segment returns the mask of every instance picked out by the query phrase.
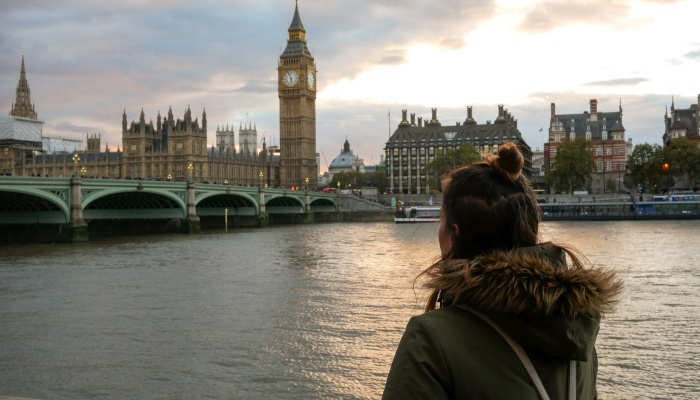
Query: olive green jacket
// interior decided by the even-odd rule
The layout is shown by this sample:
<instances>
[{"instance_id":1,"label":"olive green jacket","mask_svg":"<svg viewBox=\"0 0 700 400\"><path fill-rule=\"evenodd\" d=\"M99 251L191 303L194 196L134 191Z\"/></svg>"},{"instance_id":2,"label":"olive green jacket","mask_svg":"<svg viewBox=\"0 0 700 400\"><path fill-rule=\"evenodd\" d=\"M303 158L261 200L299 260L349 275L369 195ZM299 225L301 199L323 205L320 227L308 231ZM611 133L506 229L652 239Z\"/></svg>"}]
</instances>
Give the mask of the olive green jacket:
<instances>
[{"instance_id":1,"label":"olive green jacket","mask_svg":"<svg viewBox=\"0 0 700 400\"><path fill-rule=\"evenodd\" d=\"M446 276L461 276L462 282L444 283L443 299L448 299L455 293L454 300L443 300L441 309L410 318L390 370L383 396L384 400L437 399L540 399L535 386L513 350L493 328L469 311L470 307L485 314L513 339L522 346L534 365L551 399L566 399L568 395L569 361L576 360L577 399L596 399L597 358L594 346L599 327L601 313L609 309L621 287L611 272L596 269L568 268L562 265L563 254L550 255L559 248L550 248L545 252L521 251L491 253L469 262L465 260L452 260L443 266Z\"/></svg>"}]
</instances>

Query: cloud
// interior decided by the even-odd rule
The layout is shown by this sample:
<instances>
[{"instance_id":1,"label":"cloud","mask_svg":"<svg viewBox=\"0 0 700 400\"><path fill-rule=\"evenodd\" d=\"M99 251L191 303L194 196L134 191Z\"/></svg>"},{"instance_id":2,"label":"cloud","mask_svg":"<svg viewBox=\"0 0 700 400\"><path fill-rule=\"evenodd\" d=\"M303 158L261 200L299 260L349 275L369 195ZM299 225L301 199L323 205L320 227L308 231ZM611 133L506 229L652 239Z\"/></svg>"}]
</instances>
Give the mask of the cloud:
<instances>
[{"instance_id":1,"label":"cloud","mask_svg":"<svg viewBox=\"0 0 700 400\"><path fill-rule=\"evenodd\" d=\"M461 48L464 44L464 40L460 38L445 38L440 42L440 46L450 49L457 49Z\"/></svg>"},{"instance_id":2,"label":"cloud","mask_svg":"<svg viewBox=\"0 0 700 400\"><path fill-rule=\"evenodd\" d=\"M700 50L696 50L694 51L688 52L684 57L695 60L700 60Z\"/></svg>"},{"instance_id":3,"label":"cloud","mask_svg":"<svg viewBox=\"0 0 700 400\"><path fill-rule=\"evenodd\" d=\"M648 78L621 78L619 79L615 79L599 81L585 83L584 86L619 86L636 85L648 81Z\"/></svg>"},{"instance_id":4,"label":"cloud","mask_svg":"<svg viewBox=\"0 0 700 400\"><path fill-rule=\"evenodd\" d=\"M399 55L387 55L389 56L385 56L378 61L378 64L392 65L393 64L399 64L404 61L404 57Z\"/></svg>"},{"instance_id":5,"label":"cloud","mask_svg":"<svg viewBox=\"0 0 700 400\"><path fill-rule=\"evenodd\" d=\"M531 11L526 14L521 24L520 29L527 32L534 33L539 33L548 31L554 29L559 26L575 23L603 24L618 22L622 16L627 15L628 8L625 0L545 0L536 4Z\"/></svg>"},{"instance_id":6,"label":"cloud","mask_svg":"<svg viewBox=\"0 0 700 400\"><path fill-rule=\"evenodd\" d=\"M521 23L520 30L530 33L540 33L549 31L561 26L566 26L572 24L601 25L612 25L619 26L623 24L646 23L650 20L629 18L634 8L648 3L666 6L678 3L683 0L542 0L535 2L526 14Z\"/></svg>"},{"instance_id":7,"label":"cloud","mask_svg":"<svg viewBox=\"0 0 700 400\"><path fill-rule=\"evenodd\" d=\"M94 126L79 125L63 121L65 122L60 122L55 124L51 124L52 128L60 131L81 132L87 133L95 131L100 129Z\"/></svg>"}]
</instances>

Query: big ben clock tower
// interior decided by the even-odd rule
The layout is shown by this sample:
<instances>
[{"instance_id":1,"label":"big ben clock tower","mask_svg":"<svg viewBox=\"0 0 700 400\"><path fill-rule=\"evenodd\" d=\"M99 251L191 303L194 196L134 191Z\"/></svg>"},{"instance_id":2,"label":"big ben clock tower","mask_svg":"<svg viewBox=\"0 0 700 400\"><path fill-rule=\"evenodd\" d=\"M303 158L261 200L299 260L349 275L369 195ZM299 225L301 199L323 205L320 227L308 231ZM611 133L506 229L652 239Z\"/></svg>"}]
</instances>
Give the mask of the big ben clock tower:
<instances>
[{"instance_id":1,"label":"big ben clock tower","mask_svg":"<svg viewBox=\"0 0 700 400\"><path fill-rule=\"evenodd\" d=\"M304 187L308 179L308 186L312 188L316 187L317 177L316 154L316 123L315 118L316 80L316 72L314 59L308 49L306 41L306 32L301 20L297 4L292 22L288 30L288 42L286 48L280 57L278 69L278 89L280 104L280 169L282 186Z\"/></svg>"}]
</instances>

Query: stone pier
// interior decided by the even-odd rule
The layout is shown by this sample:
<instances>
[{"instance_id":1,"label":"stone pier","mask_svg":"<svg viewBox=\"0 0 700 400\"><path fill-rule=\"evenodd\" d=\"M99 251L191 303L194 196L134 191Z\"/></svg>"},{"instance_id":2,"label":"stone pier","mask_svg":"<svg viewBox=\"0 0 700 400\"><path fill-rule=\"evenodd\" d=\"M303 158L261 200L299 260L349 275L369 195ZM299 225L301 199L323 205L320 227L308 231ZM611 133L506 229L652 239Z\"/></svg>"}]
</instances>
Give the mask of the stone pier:
<instances>
[{"instance_id":1,"label":"stone pier","mask_svg":"<svg viewBox=\"0 0 700 400\"><path fill-rule=\"evenodd\" d=\"M70 181L70 222L65 232L65 240L71 242L86 242L89 240L88 225L83 217L82 196L82 184L80 176L73 176Z\"/></svg>"},{"instance_id":2,"label":"stone pier","mask_svg":"<svg viewBox=\"0 0 700 400\"><path fill-rule=\"evenodd\" d=\"M196 212L195 189L195 184L190 180L187 184L187 213L186 218L183 222L183 232L191 234L200 232L201 229L200 224L200 219Z\"/></svg>"}]
</instances>

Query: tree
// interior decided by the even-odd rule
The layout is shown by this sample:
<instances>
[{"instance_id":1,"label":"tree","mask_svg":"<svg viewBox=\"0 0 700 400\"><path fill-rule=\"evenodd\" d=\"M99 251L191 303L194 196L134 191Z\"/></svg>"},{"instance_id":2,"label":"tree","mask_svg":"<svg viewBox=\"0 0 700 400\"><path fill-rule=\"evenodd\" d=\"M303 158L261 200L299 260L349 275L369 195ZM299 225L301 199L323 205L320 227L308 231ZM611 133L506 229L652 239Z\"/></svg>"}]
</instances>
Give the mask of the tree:
<instances>
[{"instance_id":1,"label":"tree","mask_svg":"<svg viewBox=\"0 0 700 400\"><path fill-rule=\"evenodd\" d=\"M577 189L585 188L591 177L591 174L594 168L594 161L590 143L582 138L578 138L573 141L566 141L557 146L557 155L550 175L547 179L554 187L556 191L570 193Z\"/></svg>"},{"instance_id":2,"label":"tree","mask_svg":"<svg viewBox=\"0 0 700 400\"><path fill-rule=\"evenodd\" d=\"M606 181L606 190L610 192L615 193L617 190L617 184L614 178L608 177Z\"/></svg>"},{"instance_id":3,"label":"tree","mask_svg":"<svg viewBox=\"0 0 700 400\"><path fill-rule=\"evenodd\" d=\"M437 153L435 159L427 164L426 169L430 176L430 185L434 188L440 188L439 180L449 172L457 168L465 166L480 160L481 156L474 146L470 144L465 144L460 147L453 149L448 149L443 152Z\"/></svg>"},{"instance_id":4,"label":"tree","mask_svg":"<svg viewBox=\"0 0 700 400\"><path fill-rule=\"evenodd\" d=\"M384 168L378 168L375 172L363 173L356 171L346 171L335 173L329 185L332 188L336 188L339 181L342 188L348 188L350 184L352 188L369 187L376 187L379 193L383 193L386 191L387 183L386 172Z\"/></svg>"},{"instance_id":5,"label":"tree","mask_svg":"<svg viewBox=\"0 0 700 400\"><path fill-rule=\"evenodd\" d=\"M664 161L668 163L670 168L669 173L675 177L687 177L687 182L690 188L694 188L697 180L700 176L700 148L693 142L685 138L673 139L669 145L664 148Z\"/></svg>"},{"instance_id":6,"label":"tree","mask_svg":"<svg viewBox=\"0 0 700 400\"><path fill-rule=\"evenodd\" d=\"M664 150L657 144L652 145L646 143L635 146L628 162L628 170L634 184L641 185L644 190L648 192L655 192L660 185L663 174L662 168L664 161Z\"/></svg>"}]
</instances>

